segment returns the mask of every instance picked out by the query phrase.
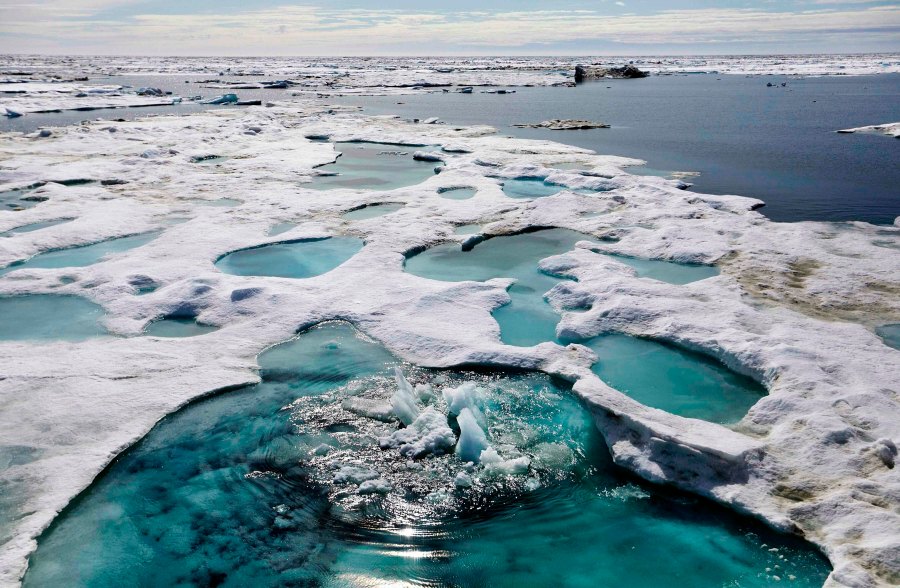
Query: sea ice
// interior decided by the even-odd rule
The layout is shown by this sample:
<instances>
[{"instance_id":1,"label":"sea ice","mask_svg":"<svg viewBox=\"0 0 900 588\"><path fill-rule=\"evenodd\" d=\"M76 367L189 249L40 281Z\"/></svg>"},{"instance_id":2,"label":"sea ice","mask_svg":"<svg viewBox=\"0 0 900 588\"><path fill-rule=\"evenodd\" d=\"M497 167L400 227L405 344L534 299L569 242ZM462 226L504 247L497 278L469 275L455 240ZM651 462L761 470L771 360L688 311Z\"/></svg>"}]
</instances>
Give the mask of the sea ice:
<instances>
[{"instance_id":1,"label":"sea ice","mask_svg":"<svg viewBox=\"0 0 900 588\"><path fill-rule=\"evenodd\" d=\"M393 413L404 425L409 426L420 416L420 410L417 404L417 396L411 384L407 381L399 367L395 369L395 378L397 385L397 389L391 399L391 405Z\"/></svg>"},{"instance_id":2,"label":"sea ice","mask_svg":"<svg viewBox=\"0 0 900 588\"><path fill-rule=\"evenodd\" d=\"M887 465L894 453L884 440L900 440L896 382L900 382L899 354L874 334L876 326L900 323L900 259L882 244L900 242L900 227L821 223L773 223L757 212L758 199L684 192L671 179L627 174L636 159L597 155L576 147L501 137L488 128L411 124L391 117L372 117L288 96L272 108L252 107L114 123L96 122L56 129L45 140L14 133L0 134L0 192L47 182L35 195L47 199L22 211L0 211L0 231L68 217L71 221L0 240L0 266L48 251L158 230L162 233L151 242L84 267L22 269L0 278L0 295L54 294L83 296L103 307L110 336L78 343L0 341L0 446L31 446L28 461L0 470L6 527L0 557L0 583L16 584L39 535L121 450L138 440L165 415L209 392L258 381L256 354L323 320L346 319L402 359L428 367L483 365L542 371L574 382L574 391L590 410L617 464L649 480L677 485L788 530L796 530L823 549L834 566L832 585L886 585L900 575L896 469ZM509 280L441 282L404 272L406 253L466 239L455 228L475 224L485 236L513 235L539 227L565 228L590 236L567 253L544 260L541 269L576 279L552 288L546 299L562 313L557 333L578 340L613 332L648 338L707 354L765 385L768 392L739 423L727 427L654 410L603 384L590 370L594 354L581 345L504 346L491 313L509 300ZM333 141L381 141L407 145L465 145L438 174L395 190L309 190L300 181L335 159L334 145L306 138L325 134ZM313 239L349 233L367 244L335 270L303 280L224 274L213 263L224 254L276 241L266 233L279 223L294 223L290 238ZM383 444L411 457L451 452L457 440L437 406L419 407L423 394L404 388L400 410L410 425L381 437ZM561 182L605 180L607 191L584 194L567 190L539 199L507 199L495 178L574 159L603 177L566 173ZM614 257L593 251L629 257L717 265L721 274L683 286L642 278ZM194 310L199 321L223 327L202 337L171 339L138 336L149 320L185 308ZM486 471L528 472L528 457L499 445L480 454ZM717 65L764 71L764 59L684 58L661 63L659 69ZM404 203L402 212L351 225L340 216L352 207L386 201ZM828 58L826 67L805 56L770 66L802 73L855 62L856 57ZM313 71L308 63L274 60L265 66L270 79L294 78L273 70ZM477 190L477 198L459 202L439 196L437 189L463 185ZM239 193L243 203L233 208L202 206L204 202ZM196 165L190 157L210 154L210 145L226 159L215 166ZM103 70L105 63L77 57L74 67ZM140 275L156 286L141 296L132 281ZM536 468L556 454L546 448L534 456ZM174 72L198 63L164 62ZM493 77L494 72L469 72L468 79ZM359 76L383 81L384 71ZM876 61L862 56L860 72ZM141 158L152 148L160 157Z\"/></svg>"},{"instance_id":3,"label":"sea ice","mask_svg":"<svg viewBox=\"0 0 900 588\"><path fill-rule=\"evenodd\" d=\"M461 460L468 462L479 463L483 452L488 446L487 438L485 433L482 429L471 408L467 407L461 410L458 415L457 420L460 430L460 435L456 445L455 452Z\"/></svg>"},{"instance_id":4,"label":"sea ice","mask_svg":"<svg viewBox=\"0 0 900 588\"><path fill-rule=\"evenodd\" d=\"M398 449L401 455L412 458L419 458L434 454L439 455L450 452L456 442L456 437L447 424L446 416L438 411L433 407L426 407L410 425L379 439L379 444L382 449Z\"/></svg>"}]
</instances>

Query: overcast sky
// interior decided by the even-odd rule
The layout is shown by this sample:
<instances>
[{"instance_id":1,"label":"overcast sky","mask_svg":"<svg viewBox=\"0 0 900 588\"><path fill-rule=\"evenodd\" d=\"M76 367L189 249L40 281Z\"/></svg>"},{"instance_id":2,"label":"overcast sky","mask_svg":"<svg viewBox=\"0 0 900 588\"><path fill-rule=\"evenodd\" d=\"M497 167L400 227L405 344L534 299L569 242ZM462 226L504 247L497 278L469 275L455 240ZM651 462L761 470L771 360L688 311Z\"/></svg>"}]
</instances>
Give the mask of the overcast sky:
<instances>
[{"instance_id":1,"label":"overcast sky","mask_svg":"<svg viewBox=\"0 0 900 588\"><path fill-rule=\"evenodd\" d=\"M397 54L406 55L597 54L779 53L900 51L900 3L873 0L698 0L691 2L680 0L451 0L336 0L293 3L282 0L0 0L0 53L180 55L342 55Z\"/></svg>"}]
</instances>

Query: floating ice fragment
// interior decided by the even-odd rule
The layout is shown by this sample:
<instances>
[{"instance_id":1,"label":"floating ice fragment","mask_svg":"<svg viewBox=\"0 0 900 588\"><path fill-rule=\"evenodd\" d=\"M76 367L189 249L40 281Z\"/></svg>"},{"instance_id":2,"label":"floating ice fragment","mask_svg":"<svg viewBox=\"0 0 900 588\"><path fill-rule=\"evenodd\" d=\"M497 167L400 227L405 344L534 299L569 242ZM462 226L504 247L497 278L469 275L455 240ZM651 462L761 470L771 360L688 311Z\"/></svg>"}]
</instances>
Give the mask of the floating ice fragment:
<instances>
[{"instance_id":1,"label":"floating ice fragment","mask_svg":"<svg viewBox=\"0 0 900 588\"><path fill-rule=\"evenodd\" d=\"M528 472L530 462L529 458L523 456L515 459L505 460L499 455L495 449L489 447L481 452L480 459L481 463L485 465L485 474L491 476L514 475L522 475Z\"/></svg>"},{"instance_id":2,"label":"floating ice fragment","mask_svg":"<svg viewBox=\"0 0 900 588\"><path fill-rule=\"evenodd\" d=\"M487 436L477 421L472 408L466 407L460 411L457 419L460 429L460 436L457 442L455 453L464 461L478 463L482 454L488 447Z\"/></svg>"},{"instance_id":3,"label":"floating ice fragment","mask_svg":"<svg viewBox=\"0 0 900 588\"><path fill-rule=\"evenodd\" d=\"M420 414L416 401L416 396L411 385L404 376L400 368L395 368L395 378L397 385L397 390L391 398L391 404L393 413L403 424L408 426L412 424Z\"/></svg>"},{"instance_id":4,"label":"floating ice fragment","mask_svg":"<svg viewBox=\"0 0 900 588\"><path fill-rule=\"evenodd\" d=\"M428 407L420 413L418 417L408 427L401 429L379 439L379 444L382 449L398 448L403 456L414 458L424 457L431 454L440 455L449 452L456 442L455 435L447 424L446 417L432 407Z\"/></svg>"},{"instance_id":5,"label":"floating ice fragment","mask_svg":"<svg viewBox=\"0 0 900 588\"><path fill-rule=\"evenodd\" d=\"M448 406L449 413L454 416L459 415L464 408L473 408L478 410L483 399L483 391L477 387L477 384L473 382L466 382L456 388L445 388L442 392L444 399Z\"/></svg>"},{"instance_id":6,"label":"floating ice fragment","mask_svg":"<svg viewBox=\"0 0 900 588\"><path fill-rule=\"evenodd\" d=\"M420 401L426 404L433 402L436 397L435 393L431 384L420 384L415 385L415 392L419 400Z\"/></svg>"},{"instance_id":7,"label":"floating ice fragment","mask_svg":"<svg viewBox=\"0 0 900 588\"><path fill-rule=\"evenodd\" d=\"M371 494L388 494L392 489L392 485L386 480L382 478L376 478L378 479L367 480L361 483L357 491L360 495Z\"/></svg>"},{"instance_id":8,"label":"floating ice fragment","mask_svg":"<svg viewBox=\"0 0 900 588\"><path fill-rule=\"evenodd\" d=\"M454 482L455 486L462 489L469 488L473 486L473 481L471 477L465 472L460 471L455 477Z\"/></svg>"},{"instance_id":9,"label":"floating ice fragment","mask_svg":"<svg viewBox=\"0 0 900 588\"><path fill-rule=\"evenodd\" d=\"M340 484L348 484L346 483L360 484L365 481L379 478L379 474L373 470L358 466L343 466L334 473L333 482Z\"/></svg>"},{"instance_id":10,"label":"floating ice fragment","mask_svg":"<svg viewBox=\"0 0 900 588\"><path fill-rule=\"evenodd\" d=\"M392 406L386 403L364 398L355 397L351 397L345 399L342 403L342 408L363 417L386 422L391 422L395 415Z\"/></svg>"}]
</instances>

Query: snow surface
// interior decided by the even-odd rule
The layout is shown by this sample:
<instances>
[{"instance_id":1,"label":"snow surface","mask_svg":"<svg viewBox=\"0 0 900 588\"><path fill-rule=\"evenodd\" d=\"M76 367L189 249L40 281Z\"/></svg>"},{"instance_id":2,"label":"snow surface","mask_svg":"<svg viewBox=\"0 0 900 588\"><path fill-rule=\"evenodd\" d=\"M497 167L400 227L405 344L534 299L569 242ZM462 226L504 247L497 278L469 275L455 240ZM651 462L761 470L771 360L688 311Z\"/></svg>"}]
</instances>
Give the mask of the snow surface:
<instances>
[{"instance_id":1,"label":"snow surface","mask_svg":"<svg viewBox=\"0 0 900 588\"><path fill-rule=\"evenodd\" d=\"M881 134L895 138L900 138L900 122L891 123L839 130L838 133L844 133L846 134L855 133Z\"/></svg>"},{"instance_id":2,"label":"snow surface","mask_svg":"<svg viewBox=\"0 0 900 588\"><path fill-rule=\"evenodd\" d=\"M829 586L887 586L900 579L900 483L895 466L900 430L900 352L888 347L872 332L876 325L900 322L900 258L882 243L900 243L900 226L878 227L863 223L773 223L755 211L757 199L687 193L673 180L625 173L638 160L602 155L562 144L497 137L491 128L415 124L297 100L274 105L114 123L96 122L52 130L52 135L0 133L0 191L49 182L38 190L47 200L23 211L0 211L0 231L46 220L74 218L68 222L0 241L0 266L53 249L160 229L156 240L88 267L15 270L0 278L0 295L51 293L81 295L103 306L111 336L82 342L0 342L0 445L3 449L0 585L17 585L41 531L121 451L144 435L158 420L199 396L257 381L256 355L320 320L345 319L407 361L434 368L471 364L541 370L569 380L591 409L616 461L648 479L677 485L804 536L824 549L834 566ZM578 278L555 285L548 298L563 314L558 334L581 338L616 331L660 340L710 355L765 384L769 391L734 428L679 417L642 405L602 383L590 370L594 353L581 345L513 347L502 344L491 311L508 301L509 279L456 283L427 280L402 271L406 252L467 237L455 235L456 227L473 224L491 236L556 225L595 237L542 263L545 270ZM318 166L336 159L333 145L305 139L310 136L416 145L453 145L442 171L417 185L388 192L308 189ZM327 274L303 280L222 274L213 263L226 252L267 243L340 234L365 239L364 249ZM716 263L722 274L681 287L638 277L629 267L595 251L686 262ZM444 415L428 406L405 428L382 442L410 454L451 450L456 441ZM186 309L219 331L179 340L139 335L150 321ZM507 198L499 181L522 176L544 177L569 188L603 188L597 194L566 191L536 200ZM404 203L394 214L356 222L341 218L347 210L381 202ZM528 471L527 457L505 461L488 447L479 458L500 476ZM464 202L440 197L438 190L469 185L477 194ZM387 491L377 477L362 481L366 492ZM160 286L152 294L135 295L148 278ZM267 231L286 222L297 226L273 238ZM233 207L208 206L223 197L240 201ZM197 157L223 156L216 165L197 164ZM552 168L577 162L587 173ZM97 180L80 186L59 184L72 179Z\"/></svg>"}]
</instances>

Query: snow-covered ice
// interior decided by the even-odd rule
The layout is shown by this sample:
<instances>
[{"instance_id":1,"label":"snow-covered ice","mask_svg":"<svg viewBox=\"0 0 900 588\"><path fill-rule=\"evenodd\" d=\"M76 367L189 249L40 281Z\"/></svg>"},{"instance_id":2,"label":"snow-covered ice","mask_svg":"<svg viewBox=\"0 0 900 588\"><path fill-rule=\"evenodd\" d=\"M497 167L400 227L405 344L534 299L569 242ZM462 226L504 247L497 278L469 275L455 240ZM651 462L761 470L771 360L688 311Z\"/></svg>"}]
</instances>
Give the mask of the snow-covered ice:
<instances>
[{"instance_id":1,"label":"snow-covered ice","mask_svg":"<svg viewBox=\"0 0 900 588\"><path fill-rule=\"evenodd\" d=\"M896 123L891 123L854 128L838 130L837 133L850 134L854 133L875 134L881 134L895 138L900 138L900 122L894 122Z\"/></svg>"},{"instance_id":2,"label":"snow-covered ice","mask_svg":"<svg viewBox=\"0 0 900 588\"><path fill-rule=\"evenodd\" d=\"M0 342L0 445L11 458L0 474L4 502L0 583L17 584L40 532L116 455L147 432L158 420L195 398L258 380L255 357L307 326L331 319L347 320L405 360L430 367L478 365L540 370L567 379L592 411L616 461L649 480L675 484L802 535L823 548L834 566L831 586L890 586L900 575L896 554L900 548L900 484L894 467L900 431L900 352L885 346L872 330L879 325L900 322L900 259L883 242L900 242L900 228L861 223L773 223L755 211L760 201L737 196L713 196L683 191L677 181L626 173L638 160L601 155L557 143L501 138L488 127L413 124L296 99L274 105L54 129L51 136L0 134L0 192L44 182L39 205L19 211L0 211L0 231L68 217L73 221L0 239L0 267L45 251L159 230L156 240L85 267L13 270L0 279L0 295L55 293L84 296L106 309L105 327L116 336L80 342ZM680 417L644 406L603 384L590 370L594 354L580 344L515 347L502 344L491 311L508 301L509 279L442 283L403 272L405 254L444 242L464 240L455 229L476 223L489 237L549 226L573 229L593 237L570 252L542 261L543 270L578 278L555 285L547 298L563 315L557 332L577 340L612 331L653 338L709 355L765 384L769 392L734 428ZM352 189L312 190L316 166L336 160L334 145L305 137L443 146L443 170L417 185L383 192ZM338 268L308 279L229 275L213 264L228 252L269 243L337 235L361 238L366 246ZM393 416L411 418L409 426L381 439L383 446L412 456L453 450L457 440L444 414L426 400L432 392L398 380L402 402L392 403ZM718 265L721 275L680 286L637 277L630 267L595 252ZM200 322L221 328L197 338L139 336L150 321L187 310ZM537 200L505 197L499 182L526 174L561 185L560 192ZM530 459L486 448L479 453L481 462L501 475L527 473ZM358 222L341 217L347 210L383 201L405 205L392 214ZM358 492L390 491L374 469L361 480ZM468 200L443 199L437 191L459 185L477 190ZM586 175L553 167L575 161L590 172ZM236 200L234 207L208 206L224 197ZM213 166L196 162L209 155L225 158ZM275 237L268 230L288 223L296 225ZM572 191L602 184L603 192ZM382 404L371 412L388 418Z\"/></svg>"}]
</instances>

